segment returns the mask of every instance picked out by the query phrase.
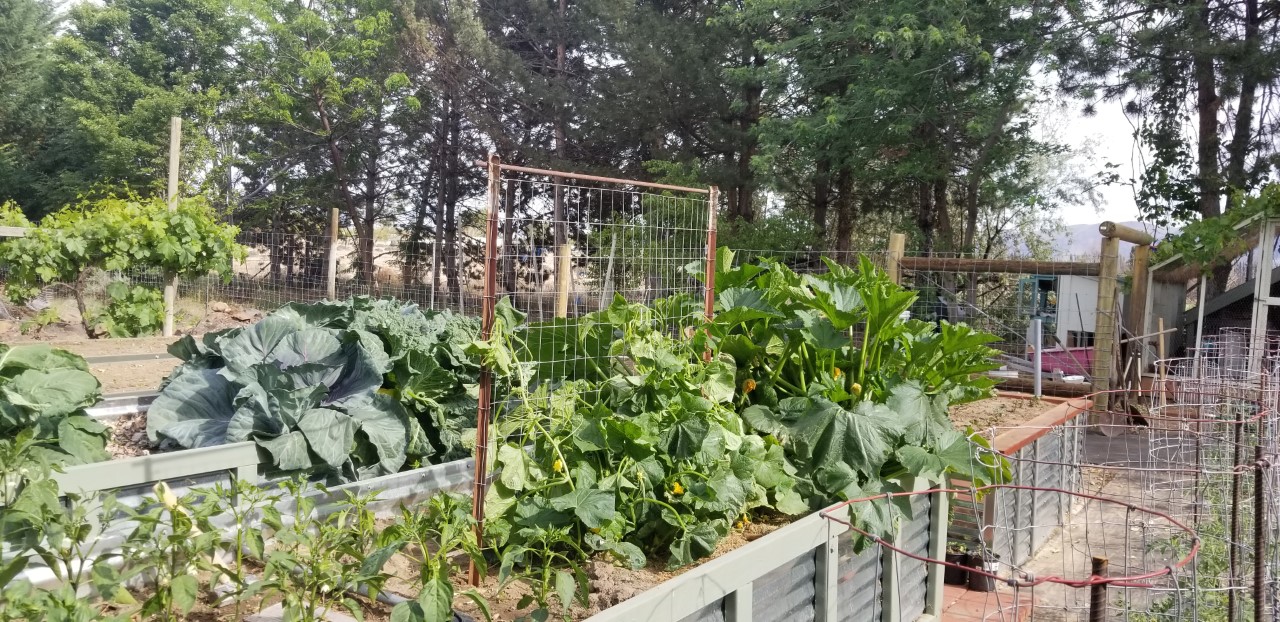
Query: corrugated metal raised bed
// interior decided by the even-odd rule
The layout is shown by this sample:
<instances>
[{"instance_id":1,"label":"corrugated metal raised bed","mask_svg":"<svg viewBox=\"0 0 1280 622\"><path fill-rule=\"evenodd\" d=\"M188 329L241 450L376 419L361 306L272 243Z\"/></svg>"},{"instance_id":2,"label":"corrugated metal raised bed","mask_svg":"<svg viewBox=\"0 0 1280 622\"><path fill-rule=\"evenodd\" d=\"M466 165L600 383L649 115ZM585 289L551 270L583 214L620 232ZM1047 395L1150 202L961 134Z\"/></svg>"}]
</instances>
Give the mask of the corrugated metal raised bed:
<instances>
[{"instance_id":1,"label":"corrugated metal raised bed","mask_svg":"<svg viewBox=\"0 0 1280 622\"><path fill-rule=\"evenodd\" d=\"M588 622L807 622L863 622L871 620L902 622L939 619L942 605L942 567L909 558L872 543L855 553L855 532L818 511L749 544L699 566L590 618ZM895 544L914 554L941 559L946 540L947 495L943 493L911 495L913 515L899 525ZM926 483L917 481L914 490L928 490ZM839 508L832 515L845 516L846 508Z\"/></svg>"},{"instance_id":2,"label":"corrugated metal raised bed","mask_svg":"<svg viewBox=\"0 0 1280 622\"><path fill-rule=\"evenodd\" d=\"M1048 490L1030 490L1018 488L997 488L975 505L970 498L962 497L957 504L950 529L953 539L980 540L1004 562L1017 565L1028 561L1052 535L1057 524L1070 512L1072 500L1069 495ZM1083 398L1061 402L1035 418L997 436L992 441L993 448L1010 458L1012 470L1010 484L1075 492L1080 490L1079 470L1070 465L1077 464L1082 451L1083 427L1075 421L1092 406L1092 402ZM952 486L962 488L968 486L968 482L952 481Z\"/></svg>"}]
</instances>

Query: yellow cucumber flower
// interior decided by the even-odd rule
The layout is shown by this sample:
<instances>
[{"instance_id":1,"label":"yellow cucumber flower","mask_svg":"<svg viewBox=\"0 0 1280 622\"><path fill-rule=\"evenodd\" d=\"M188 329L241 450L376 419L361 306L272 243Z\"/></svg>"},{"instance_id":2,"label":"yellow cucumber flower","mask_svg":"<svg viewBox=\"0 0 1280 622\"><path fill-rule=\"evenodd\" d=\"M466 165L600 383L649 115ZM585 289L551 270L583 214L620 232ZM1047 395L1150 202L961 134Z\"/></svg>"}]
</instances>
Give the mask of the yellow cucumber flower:
<instances>
[{"instance_id":1,"label":"yellow cucumber flower","mask_svg":"<svg viewBox=\"0 0 1280 622\"><path fill-rule=\"evenodd\" d=\"M562 460L556 459L552 466L554 472L559 473L563 471L564 467Z\"/></svg>"},{"instance_id":2,"label":"yellow cucumber flower","mask_svg":"<svg viewBox=\"0 0 1280 622\"><path fill-rule=\"evenodd\" d=\"M685 490L683 486L678 482L673 482L671 489L672 494L676 495L680 495L684 494Z\"/></svg>"}]
</instances>

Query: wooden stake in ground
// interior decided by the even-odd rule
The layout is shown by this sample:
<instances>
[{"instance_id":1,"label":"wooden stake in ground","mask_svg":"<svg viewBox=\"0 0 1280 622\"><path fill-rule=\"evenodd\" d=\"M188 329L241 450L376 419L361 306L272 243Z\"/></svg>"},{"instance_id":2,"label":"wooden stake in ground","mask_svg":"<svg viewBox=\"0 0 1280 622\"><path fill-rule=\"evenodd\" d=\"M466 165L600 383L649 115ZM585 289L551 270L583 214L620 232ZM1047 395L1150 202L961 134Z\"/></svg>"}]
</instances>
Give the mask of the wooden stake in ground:
<instances>
[{"instance_id":1,"label":"wooden stake in ground","mask_svg":"<svg viewBox=\"0 0 1280 622\"><path fill-rule=\"evenodd\" d=\"M180 152L181 118L171 116L168 173L167 199L169 210L174 211L177 206L179 187ZM173 274L165 274L164 305L163 336L170 337L174 335L174 313L177 295L177 277Z\"/></svg>"}]
</instances>

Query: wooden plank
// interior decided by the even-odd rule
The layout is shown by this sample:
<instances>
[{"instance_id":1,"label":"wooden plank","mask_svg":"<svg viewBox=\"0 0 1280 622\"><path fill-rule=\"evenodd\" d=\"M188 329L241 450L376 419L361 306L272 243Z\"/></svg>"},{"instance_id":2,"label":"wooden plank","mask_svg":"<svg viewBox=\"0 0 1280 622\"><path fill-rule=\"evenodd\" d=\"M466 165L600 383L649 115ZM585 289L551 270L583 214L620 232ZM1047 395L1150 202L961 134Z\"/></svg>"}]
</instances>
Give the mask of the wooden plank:
<instances>
[{"instance_id":1,"label":"wooden plank","mask_svg":"<svg viewBox=\"0 0 1280 622\"><path fill-rule=\"evenodd\" d=\"M1041 389L1043 394L1047 395L1067 397L1082 397L1094 393L1091 385L1084 383L1072 383L1059 381L1043 380ZM1002 390L1027 391L1032 390L1034 384L1031 378L996 378L999 382L997 386Z\"/></svg>"},{"instance_id":2,"label":"wooden plank","mask_svg":"<svg viewBox=\"0 0 1280 622\"><path fill-rule=\"evenodd\" d=\"M1149 234L1144 231L1139 230L1117 223L1110 221L1105 221L1099 224L1099 233L1105 237L1115 238L1119 240L1140 246L1146 246L1154 243L1154 238Z\"/></svg>"},{"instance_id":3,"label":"wooden plank","mask_svg":"<svg viewBox=\"0 0 1280 622\"><path fill-rule=\"evenodd\" d=\"M7 237L25 237L27 229L22 227L0 226L0 238Z\"/></svg>"},{"instance_id":4,"label":"wooden plank","mask_svg":"<svg viewBox=\"0 0 1280 622\"><path fill-rule=\"evenodd\" d=\"M943 257L904 257L899 261L903 269L917 271L1028 274L1087 276L1098 276L1100 272L1099 263L1079 262L1066 262L1000 259L986 259Z\"/></svg>"}]
</instances>

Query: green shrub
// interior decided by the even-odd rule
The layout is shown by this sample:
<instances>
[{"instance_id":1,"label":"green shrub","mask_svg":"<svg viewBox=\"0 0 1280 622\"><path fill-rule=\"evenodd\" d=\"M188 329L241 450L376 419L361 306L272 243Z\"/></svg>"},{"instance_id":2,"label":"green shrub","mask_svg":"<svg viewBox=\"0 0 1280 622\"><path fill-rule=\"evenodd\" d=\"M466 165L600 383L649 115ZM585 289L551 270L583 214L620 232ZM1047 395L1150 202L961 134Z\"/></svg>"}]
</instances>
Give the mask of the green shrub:
<instances>
[{"instance_id":1,"label":"green shrub","mask_svg":"<svg viewBox=\"0 0 1280 622\"><path fill-rule=\"evenodd\" d=\"M163 293L155 289L139 285L131 286L126 281L113 281L106 286L106 292L109 299L108 303L97 316L95 324L111 337L135 337L156 334L162 330L164 319Z\"/></svg>"}]
</instances>

